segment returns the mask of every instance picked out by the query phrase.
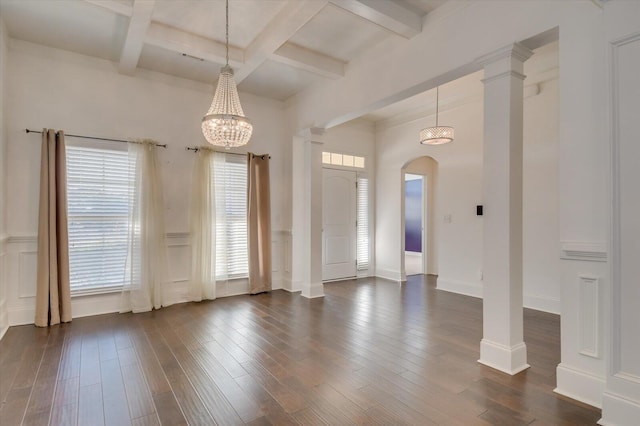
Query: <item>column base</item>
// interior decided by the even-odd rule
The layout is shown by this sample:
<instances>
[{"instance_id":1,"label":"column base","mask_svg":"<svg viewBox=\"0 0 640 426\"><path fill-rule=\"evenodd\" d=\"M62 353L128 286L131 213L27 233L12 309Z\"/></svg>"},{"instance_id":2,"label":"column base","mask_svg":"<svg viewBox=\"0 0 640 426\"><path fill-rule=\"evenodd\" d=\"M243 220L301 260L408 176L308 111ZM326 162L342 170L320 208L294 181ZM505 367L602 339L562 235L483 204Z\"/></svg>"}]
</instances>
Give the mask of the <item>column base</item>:
<instances>
[{"instance_id":1,"label":"column base","mask_svg":"<svg viewBox=\"0 0 640 426\"><path fill-rule=\"evenodd\" d=\"M322 282L317 283L302 284L302 290L301 295L306 298L315 298L324 297L324 286Z\"/></svg>"},{"instance_id":2,"label":"column base","mask_svg":"<svg viewBox=\"0 0 640 426\"><path fill-rule=\"evenodd\" d=\"M524 342L518 344L510 347L483 339L481 343L480 359L477 362L511 375L514 375L530 367L527 363L527 355L526 346Z\"/></svg>"}]
</instances>

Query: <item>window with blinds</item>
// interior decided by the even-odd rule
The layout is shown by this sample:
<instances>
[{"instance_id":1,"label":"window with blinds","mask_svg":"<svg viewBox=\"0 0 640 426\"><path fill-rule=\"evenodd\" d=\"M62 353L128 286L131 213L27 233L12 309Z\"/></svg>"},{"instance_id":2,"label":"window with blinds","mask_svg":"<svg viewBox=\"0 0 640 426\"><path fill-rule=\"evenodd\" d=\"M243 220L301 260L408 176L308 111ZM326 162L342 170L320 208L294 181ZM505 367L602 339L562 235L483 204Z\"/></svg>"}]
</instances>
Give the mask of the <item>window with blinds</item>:
<instances>
[{"instance_id":1,"label":"window with blinds","mask_svg":"<svg viewBox=\"0 0 640 426\"><path fill-rule=\"evenodd\" d=\"M128 151L107 150L74 146L67 146L67 183L69 242L70 284L72 294L121 287L123 283L127 249L128 201Z\"/></svg>"},{"instance_id":2,"label":"window with blinds","mask_svg":"<svg viewBox=\"0 0 640 426\"><path fill-rule=\"evenodd\" d=\"M357 182L357 240L356 244L357 250L357 266L358 270L367 270L369 267L369 180L365 177L358 177Z\"/></svg>"},{"instance_id":3,"label":"window with blinds","mask_svg":"<svg viewBox=\"0 0 640 426\"><path fill-rule=\"evenodd\" d=\"M216 154L224 157L212 160L213 173L216 207L216 279L221 280L248 277L247 209L247 162L245 156L236 155Z\"/></svg>"}]
</instances>

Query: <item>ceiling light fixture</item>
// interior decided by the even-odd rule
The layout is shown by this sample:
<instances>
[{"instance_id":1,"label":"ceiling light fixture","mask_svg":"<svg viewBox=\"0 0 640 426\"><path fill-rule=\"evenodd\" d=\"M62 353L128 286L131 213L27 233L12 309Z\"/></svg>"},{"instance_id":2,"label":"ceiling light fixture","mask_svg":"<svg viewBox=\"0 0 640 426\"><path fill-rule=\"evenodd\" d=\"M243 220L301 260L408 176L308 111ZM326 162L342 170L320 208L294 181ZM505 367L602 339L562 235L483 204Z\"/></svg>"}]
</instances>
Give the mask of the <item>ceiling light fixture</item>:
<instances>
[{"instance_id":1,"label":"ceiling light fixture","mask_svg":"<svg viewBox=\"0 0 640 426\"><path fill-rule=\"evenodd\" d=\"M420 131L420 143L426 145L442 145L453 141L454 137L454 128L447 126L438 126L438 114L439 92L439 86L436 89L436 125L433 127L429 127L425 128Z\"/></svg>"},{"instance_id":2,"label":"ceiling light fixture","mask_svg":"<svg viewBox=\"0 0 640 426\"><path fill-rule=\"evenodd\" d=\"M202 132L207 141L214 146L219 146L229 149L247 144L252 134L253 126L244 114L239 98L236 85L233 76L233 71L229 64L229 0L226 0L226 65L221 69L217 86L212 103L207 113L202 119Z\"/></svg>"}]
</instances>

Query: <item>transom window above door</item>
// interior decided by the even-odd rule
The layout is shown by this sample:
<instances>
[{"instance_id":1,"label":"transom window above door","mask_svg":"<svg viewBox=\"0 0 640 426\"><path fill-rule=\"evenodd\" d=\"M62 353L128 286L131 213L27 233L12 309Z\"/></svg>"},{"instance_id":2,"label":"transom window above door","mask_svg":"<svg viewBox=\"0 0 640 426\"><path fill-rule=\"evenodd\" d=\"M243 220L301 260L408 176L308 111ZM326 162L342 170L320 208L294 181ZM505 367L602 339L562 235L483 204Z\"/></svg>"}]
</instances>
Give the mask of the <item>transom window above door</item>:
<instances>
[{"instance_id":1,"label":"transom window above door","mask_svg":"<svg viewBox=\"0 0 640 426\"><path fill-rule=\"evenodd\" d=\"M360 169L365 169L365 158L361 156L357 156L346 154L331 152L324 151L322 155L322 160L323 164L355 168Z\"/></svg>"}]
</instances>

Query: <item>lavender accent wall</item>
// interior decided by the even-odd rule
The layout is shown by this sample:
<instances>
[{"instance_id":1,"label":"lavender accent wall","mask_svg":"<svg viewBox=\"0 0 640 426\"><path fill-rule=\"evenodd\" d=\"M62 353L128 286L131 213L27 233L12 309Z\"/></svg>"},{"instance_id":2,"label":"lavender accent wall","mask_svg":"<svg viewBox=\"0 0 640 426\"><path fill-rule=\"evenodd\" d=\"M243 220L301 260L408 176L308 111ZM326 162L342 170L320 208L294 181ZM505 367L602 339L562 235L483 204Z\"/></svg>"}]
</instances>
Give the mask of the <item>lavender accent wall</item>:
<instances>
[{"instance_id":1,"label":"lavender accent wall","mask_svg":"<svg viewBox=\"0 0 640 426\"><path fill-rule=\"evenodd\" d=\"M422 252L422 218L423 182L421 178L414 180L409 180L405 182L405 251Z\"/></svg>"}]
</instances>

